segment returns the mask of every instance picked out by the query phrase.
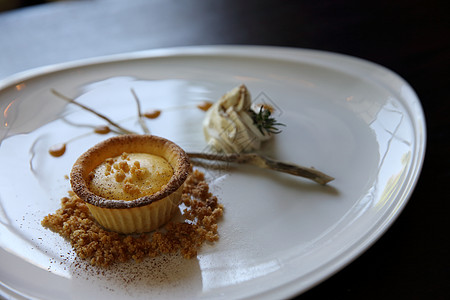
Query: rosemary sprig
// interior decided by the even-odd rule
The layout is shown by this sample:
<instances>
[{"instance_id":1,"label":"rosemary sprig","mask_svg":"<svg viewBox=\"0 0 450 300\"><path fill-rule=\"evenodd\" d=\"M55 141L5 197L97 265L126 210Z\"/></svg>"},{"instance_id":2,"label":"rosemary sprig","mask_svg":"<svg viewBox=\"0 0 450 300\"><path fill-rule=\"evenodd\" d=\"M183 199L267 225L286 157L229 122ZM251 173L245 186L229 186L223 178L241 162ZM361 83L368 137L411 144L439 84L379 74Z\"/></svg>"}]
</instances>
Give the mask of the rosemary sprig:
<instances>
[{"instance_id":1,"label":"rosemary sprig","mask_svg":"<svg viewBox=\"0 0 450 300\"><path fill-rule=\"evenodd\" d=\"M249 112L251 117L252 117L254 124L259 130L263 135L268 134L277 134L281 132L281 130L276 126L285 126L285 124L277 122L275 118L271 117L271 113L270 109L266 109L263 105L261 106L260 107L259 112L255 112L254 110L250 109Z\"/></svg>"}]
</instances>

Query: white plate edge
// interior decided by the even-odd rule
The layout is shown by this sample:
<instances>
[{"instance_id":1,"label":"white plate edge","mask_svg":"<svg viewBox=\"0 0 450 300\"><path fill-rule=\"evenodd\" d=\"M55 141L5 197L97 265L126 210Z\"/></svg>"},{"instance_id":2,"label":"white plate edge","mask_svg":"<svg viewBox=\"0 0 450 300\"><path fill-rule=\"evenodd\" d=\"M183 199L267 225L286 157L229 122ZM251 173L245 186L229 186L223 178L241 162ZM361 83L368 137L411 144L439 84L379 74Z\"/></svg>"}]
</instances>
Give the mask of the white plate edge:
<instances>
[{"instance_id":1,"label":"white plate edge","mask_svg":"<svg viewBox=\"0 0 450 300\"><path fill-rule=\"evenodd\" d=\"M315 280L309 280L313 282L299 290L296 278L280 286L275 290L268 294L251 296L260 299L268 299L274 296L291 297L299 294L319 284L335 274L360 256L378 240L396 220L403 210L417 185L423 165L426 147L426 129L424 113L417 95L407 81L394 72L378 64L359 58L337 53L317 50L272 46L234 45L219 45L215 46L189 46L155 49L109 55L77 60L39 67L17 73L0 80L0 91L10 86L29 79L72 68L83 67L99 64L112 63L120 61L157 58L158 57L208 55L243 56L290 60L294 57L303 58L307 56L311 58L329 57L342 59L357 65L373 67L393 75L412 91L413 100L401 97L402 101L407 100L404 104L411 114L415 114L417 118L412 118L416 135L419 128L423 131L422 141L416 140L416 146L420 148L415 159L411 165L407 189L407 193L402 195L401 201L396 202L398 209L385 216L367 232L361 240L365 243L355 244L352 250L346 252L319 268L328 275L317 274Z\"/></svg>"}]
</instances>

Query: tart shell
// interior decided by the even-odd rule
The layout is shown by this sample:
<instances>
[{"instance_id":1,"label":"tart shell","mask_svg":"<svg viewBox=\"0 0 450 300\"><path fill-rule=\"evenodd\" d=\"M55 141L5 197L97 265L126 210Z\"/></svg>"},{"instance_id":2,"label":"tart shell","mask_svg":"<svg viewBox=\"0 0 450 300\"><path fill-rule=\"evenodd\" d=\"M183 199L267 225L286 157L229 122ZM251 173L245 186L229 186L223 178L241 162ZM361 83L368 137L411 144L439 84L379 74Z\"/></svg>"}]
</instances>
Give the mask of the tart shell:
<instances>
[{"instance_id":1,"label":"tart shell","mask_svg":"<svg viewBox=\"0 0 450 300\"><path fill-rule=\"evenodd\" d=\"M90 211L99 224L107 229L121 233L139 233L151 231L168 222L178 209L184 184L190 170L189 158L182 148L167 139L151 135L122 135L107 139L94 146L81 155L74 164L70 176L70 180L73 192L86 203ZM89 190L89 173L107 159L121 155L123 152L132 153L147 153L157 155L166 159L173 168L174 173L168 183L159 192L132 200L107 199L97 195Z\"/></svg>"}]
</instances>

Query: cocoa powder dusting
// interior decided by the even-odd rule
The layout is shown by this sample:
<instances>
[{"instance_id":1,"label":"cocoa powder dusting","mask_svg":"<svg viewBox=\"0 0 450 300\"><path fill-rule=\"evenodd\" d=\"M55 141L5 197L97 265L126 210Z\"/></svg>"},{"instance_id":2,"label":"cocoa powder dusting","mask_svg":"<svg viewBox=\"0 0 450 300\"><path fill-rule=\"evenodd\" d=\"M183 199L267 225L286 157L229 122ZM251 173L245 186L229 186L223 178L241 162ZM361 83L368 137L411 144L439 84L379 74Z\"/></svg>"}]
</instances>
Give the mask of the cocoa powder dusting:
<instances>
[{"instance_id":1,"label":"cocoa powder dusting","mask_svg":"<svg viewBox=\"0 0 450 300\"><path fill-rule=\"evenodd\" d=\"M217 197L212 194L202 172L194 169L185 182L182 198L182 202L186 208L183 210L184 222L169 222L165 227L151 233L136 235L125 235L105 230L94 220L85 203L72 192L69 192L69 197L61 198L61 208L54 213L47 216L41 222L43 226L59 234L69 240L77 255L81 258L87 260L93 265L105 267L114 263L128 261L132 259L139 262L146 257L154 257L164 254L172 254L180 252L185 258L192 258L196 256L198 251L205 242L214 242L219 239L218 230L218 222L223 214L223 206L218 203Z\"/></svg>"}]
</instances>

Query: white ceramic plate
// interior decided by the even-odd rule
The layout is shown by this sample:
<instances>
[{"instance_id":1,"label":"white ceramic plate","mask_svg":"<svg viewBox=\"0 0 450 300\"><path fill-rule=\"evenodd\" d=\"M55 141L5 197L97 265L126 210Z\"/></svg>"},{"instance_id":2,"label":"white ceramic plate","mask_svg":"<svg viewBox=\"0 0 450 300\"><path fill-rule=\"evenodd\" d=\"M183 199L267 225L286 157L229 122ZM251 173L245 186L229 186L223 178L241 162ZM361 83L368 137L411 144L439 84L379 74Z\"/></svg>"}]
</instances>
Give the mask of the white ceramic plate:
<instances>
[{"instance_id":1,"label":"white ceramic plate","mask_svg":"<svg viewBox=\"0 0 450 300\"><path fill-rule=\"evenodd\" d=\"M244 298L273 299L299 294L333 274L357 257L381 236L405 206L419 175L425 150L425 122L420 104L413 90L403 79L383 67L358 59L331 53L283 48L230 46L226 47L187 47L134 53L46 67L20 74L0 82L0 142L0 270L1 292L5 297L55 299L71 298L124 299L173 298L178 296L192 299L215 298L221 299ZM142 102L143 109L158 108L164 111L158 119L147 121L152 133L171 139L189 151L203 151L206 146L200 129L204 112L194 107L202 100L215 101L224 93L242 82L246 84L256 101L269 103L276 108L275 117L288 126L261 150L275 158L315 167L337 178L328 186L321 186L303 179L248 167L232 167L227 171L206 171L213 190L225 207L225 214L219 228L221 240L213 245L205 245L196 259L185 260L177 256L149 259L141 264L124 264L102 272L79 261L68 243L59 236L41 227L40 220L60 207L59 199L70 189L66 178L76 158L89 147L107 137L90 133L93 128L82 126L103 124L102 120L72 105L67 104L50 93L51 88L101 111L125 126L138 130L135 105L129 89L134 88ZM59 158L51 157L47 151L51 145L69 141L66 154Z\"/></svg>"}]
</instances>

